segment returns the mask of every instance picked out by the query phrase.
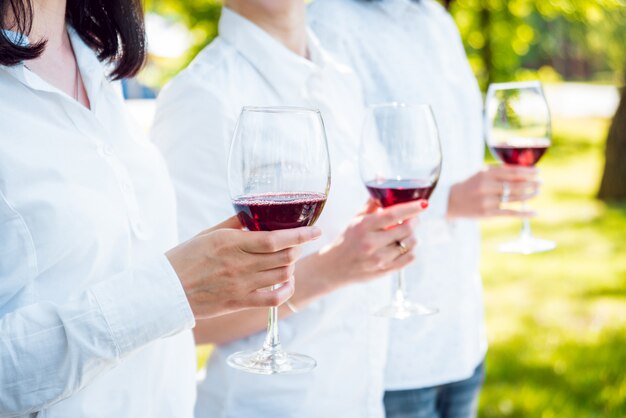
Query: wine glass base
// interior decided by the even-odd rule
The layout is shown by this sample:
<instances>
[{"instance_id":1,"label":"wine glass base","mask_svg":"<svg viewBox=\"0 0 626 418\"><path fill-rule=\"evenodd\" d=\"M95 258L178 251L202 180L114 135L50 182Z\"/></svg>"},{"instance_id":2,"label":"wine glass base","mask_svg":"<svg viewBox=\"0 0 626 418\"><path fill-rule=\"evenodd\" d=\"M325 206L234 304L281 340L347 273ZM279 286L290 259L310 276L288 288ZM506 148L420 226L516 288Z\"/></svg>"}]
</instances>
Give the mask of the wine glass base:
<instances>
[{"instance_id":1,"label":"wine glass base","mask_svg":"<svg viewBox=\"0 0 626 418\"><path fill-rule=\"evenodd\" d=\"M236 369L250 373L266 375L281 374L294 374L312 371L317 365L316 361L312 358L305 355L294 353L288 353L281 350L273 351L263 349L259 350L250 350L238 352L231 355L227 358L227 364Z\"/></svg>"},{"instance_id":2,"label":"wine glass base","mask_svg":"<svg viewBox=\"0 0 626 418\"><path fill-rule=\"evenodd\" d=\"M405 300L401 302L395 302L378 310L374 314L375 316L400 320L415 316L426 316L435 314L440 311L436 308L432 308L424 306L420 304Z\"/></svg>"},{"instance_id":3,"label":"wine glass base","mask_svg":"<svg viewBox=\"0 0 626 418\"><path fill-rule=\"evenodd\" d=\"M500 252L505 253L523 254L526 255L550 251L556 248L556 243L552 241L531 237L523 237L516 240L502 244L498 247Z\"/></svg>"}]
</instances>

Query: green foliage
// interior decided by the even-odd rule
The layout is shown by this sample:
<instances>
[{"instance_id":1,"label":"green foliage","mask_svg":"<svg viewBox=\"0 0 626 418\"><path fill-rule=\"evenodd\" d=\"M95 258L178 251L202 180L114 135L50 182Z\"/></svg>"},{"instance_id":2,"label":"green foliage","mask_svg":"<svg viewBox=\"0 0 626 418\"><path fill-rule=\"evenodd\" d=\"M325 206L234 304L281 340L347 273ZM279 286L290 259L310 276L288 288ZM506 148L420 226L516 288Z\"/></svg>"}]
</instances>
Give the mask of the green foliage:
<instances>
[{"instance_id":1,"label":"green foliage","mask_svg":"<svg viewBox=\"0 0 626 418\"><path fill-rule=\"evenodd\" d=\"M451 11L461 31L471 63L483 89L491 82L517 79L540 78L545 81L556 81L562 78L582 80L597 79L612 82L619 82L626 60L626 2L622 0L457 0L452 3ZM183 23L191 30L194 46L180 59L174 61L158 60L147 70L143 77L149 84L160 85L189 63L192 58L217 35L217 23L220 14L221 0L146 0L146 10Z\"/></svg>"},{"instance_id":2,"label":"green foliage","mask_svg":"<svg viewBox=\"0 0 626 418\"><path fill-rule=\"evenodd\" d=\"M482 86L486 87L490 82L529 77L527 69L553 68L566 79L584 79L599 78L615 82L623 70L626 62L626 4L621 0L510 0L456 0L451 10L461 31L470 60ZM548 75L545 69L539 76ZM554 77L549 77L549 81L554 81Z\"/></svg>"},{"instance_id":3,"label":"green foliage","mask_svg":"<svg viewBox=\"0 0 626 418\"><path fill-rule=\"evenodd\" d=\"M167 19L183 23L189 30L192 36L192 46L182 58L173 61L161 60L153 63L154 65L148 67L147 74L143 74L143 78L149 85L161 86L168 80L189 64L199 51L211 42L218 35L218 23L221 12L222 2L218 0L146 0L145 8L148 13L156 13Z\"/></svg>"}]
</instances>

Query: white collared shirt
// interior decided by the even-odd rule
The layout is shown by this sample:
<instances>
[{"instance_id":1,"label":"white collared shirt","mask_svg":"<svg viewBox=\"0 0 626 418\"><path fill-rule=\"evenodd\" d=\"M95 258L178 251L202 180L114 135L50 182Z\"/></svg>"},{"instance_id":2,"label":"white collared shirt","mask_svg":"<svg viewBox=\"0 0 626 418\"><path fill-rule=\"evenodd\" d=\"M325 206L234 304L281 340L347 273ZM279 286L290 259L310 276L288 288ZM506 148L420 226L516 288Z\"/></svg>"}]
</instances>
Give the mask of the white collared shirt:
<instances>
[{"instance_id":1,"label":"white collared shirt","mask_svg":"<svg viewBox=\"0 0 626 418\"><path fill-rule=\"evenodd\" d=\"M179 214L179 227L183 237L189 236L199 227L234 214L227 185L227 154L237 118L243 105L287 105L320 108L326 126L332 162L332 184L329 199L318 223L323 232L323 237L305 251L311 252L334 240L365 205L367 194L358 174L358 128L362 122L362 97L359 82L351 71L335 63L319 46L315 38L309 35L308 44L311 61L296 55L254 24L224 7L219 25L219 37L200 53L191 65L174 79L162 92L158 102L152 137L165 156L177 191ZM317 360L318 366L313 372L297 375L258 376L232 369L225 362L227 356L236 351L261 348L264 333L259 333L227 345L217 347L208 363L205 380L199 386L196 416L204 418L241 418L245 417L298 418L340 417L345 418L384 417L382 405L384 364L386 351L386 322L369 314L384 302L380 295L387 287L386 278L371 283L347 287L321 299L279 323L283 349L309 355Z\"/></svg>"},{"instance_id":2,"label":"white collared shirt","mask_svg":"<svg viewBox=\"0 0 626 418\"><path fill-rule=\"evenodd\" d=\"M399 101L431 104L438 124L443 151L443 167L441 179L431 200L431 206L422 217L419 233L422 245L417 250L418 260L407 269L407 285L410 298L440 309L440 313L430 317L391 322L386 379L386 389L395 390L427 387L468 378L486 353L486 338L483 322L482 287L479 272L480 240L477 222L467 220L450 222L445 219L450 186L475 174L483 165L482 101L479 89L466 57L458 30L449 14L434 0L393 0L371 1L349 0L316 0L309 8L310 23L324 46L354 68L363 82L367 103Z\"/></svg>"},{"instance_id":3,"label":"white collared shirt","mask_svg":"<svg viewBox=\"0 0 626 418\"><path fill-rule=\"evenodd\" d=\"M195 321L180 282L163 253L177 244L175 199L166 168L157 150L148 142L129 119L122 99L107 80L94 52L70 28L70 37L91 104L91 111L23 66L0 67L0 416L90 417L130 418L145 417L192 417L195 397L195 356L190 329Z\"/></svg>"}]
</instances>

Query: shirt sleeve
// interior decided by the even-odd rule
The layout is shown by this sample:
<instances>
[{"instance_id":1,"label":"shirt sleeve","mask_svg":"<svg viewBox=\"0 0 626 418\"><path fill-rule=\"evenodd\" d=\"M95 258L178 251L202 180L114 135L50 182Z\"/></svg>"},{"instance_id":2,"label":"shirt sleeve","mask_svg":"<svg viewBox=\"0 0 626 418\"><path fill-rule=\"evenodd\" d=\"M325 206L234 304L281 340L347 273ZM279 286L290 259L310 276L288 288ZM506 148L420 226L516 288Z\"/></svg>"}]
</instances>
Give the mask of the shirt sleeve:
<instances>
[{"instance_id":1,"label":"shirt sleeve","mask_svg":"<svg viewBox=\"0 0 626 418\"><path fill-rule=\"evenodd\" d=\"M174 334L194 326L194 318L179 280L166 257L161 254L143 267L123 272L96 284L75 300L59 305L49 302L35 303L0 316L0 417L22 416L45 408L70 396L89 384L93 379L118 365L125 357L154 340ZM0 272L0 280L9 280L5 272Z\"/></svg>"},{"instance_id":2,"label":"shirt sleeve","mask_svg":"<svg viewBox=\"0 0 626 418\"><path fill-rule=\"evenodd\" d=\"M167 164L176 192L178 207L178 226L181 240L186 240L200 232L234 215L228 186L227 165L230 143L236 122L235 118L239 109L230 109L225 106L219 96L209 89L199 76L187 70L175 78L162 92L158 100L155 121L150 134L151 139L160 150Z\"/></svg>"}]
</instances>

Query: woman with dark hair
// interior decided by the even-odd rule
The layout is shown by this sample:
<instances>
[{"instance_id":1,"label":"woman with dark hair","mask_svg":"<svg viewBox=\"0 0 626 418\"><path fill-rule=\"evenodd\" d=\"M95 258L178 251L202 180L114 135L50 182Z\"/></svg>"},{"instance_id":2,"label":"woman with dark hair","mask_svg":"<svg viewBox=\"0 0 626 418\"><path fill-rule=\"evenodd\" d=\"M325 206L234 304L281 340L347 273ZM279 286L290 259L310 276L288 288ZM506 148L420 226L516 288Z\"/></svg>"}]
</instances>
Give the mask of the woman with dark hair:
<instances>
[{"instance_id":1,"label":"woman with dark hair","mask_svg":"<svg viewBox=\"0 0 626 418\"><path fill-rule=\"evenodd\" d=\"M292 273L299 245L319 236L314 228L252 233L243 231L235 217L177 246L175 199L165 166L159 154L127 118L123 102L109 81L134 75L142 66L146 54L140 1L0 0L0 416L93 417L192 417L195 394L195 357L191 330L197 320L252 307L279 305L293 294ZM260 290L280 283L285 285L274 291Z\"/></svg>"}]
</instances>

